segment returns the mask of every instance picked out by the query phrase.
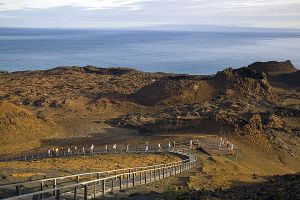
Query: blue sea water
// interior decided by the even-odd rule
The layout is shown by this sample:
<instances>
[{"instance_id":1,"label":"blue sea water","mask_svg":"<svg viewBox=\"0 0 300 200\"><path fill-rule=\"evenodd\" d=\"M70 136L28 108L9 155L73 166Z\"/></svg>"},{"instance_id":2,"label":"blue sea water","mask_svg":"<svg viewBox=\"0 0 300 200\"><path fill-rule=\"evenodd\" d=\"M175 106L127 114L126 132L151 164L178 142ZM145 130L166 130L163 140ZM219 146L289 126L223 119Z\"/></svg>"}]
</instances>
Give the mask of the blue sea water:
<instances>
[{"instance_id":1,"label":"blue sea water","mask_svg":"<svg viewBox=\"0 0 300 200\"><path fill-rule=\"evenodd\" d=\"M235 68L248 65L256 61L283 60L291 60L296 66L300 66L300 33L294 32L222 32L170 31L130 30L86 30L64 29L24 29L0 28L0 70L11 71L17 71L43 69L47 69L59 66L78 66L93 65L101 67L112 67L117 66L134 68L139 70L155 72L160 71L178 73L203 74L211 74L230 66Z\"/></svg>"}]
</instances>

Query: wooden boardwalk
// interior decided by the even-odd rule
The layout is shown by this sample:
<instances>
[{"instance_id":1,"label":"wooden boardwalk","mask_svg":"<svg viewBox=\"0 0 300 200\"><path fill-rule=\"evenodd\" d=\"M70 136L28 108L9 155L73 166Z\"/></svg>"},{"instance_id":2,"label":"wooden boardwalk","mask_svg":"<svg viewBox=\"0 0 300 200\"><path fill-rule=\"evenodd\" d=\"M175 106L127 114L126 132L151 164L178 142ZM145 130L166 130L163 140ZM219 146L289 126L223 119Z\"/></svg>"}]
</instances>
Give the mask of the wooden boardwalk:
<instances>
[{"instance_id":1,"label":"wooden boardwalk","mask_svg":"<svg viewBox=\"0 0 300 200\"><path fill-rule=\"evenodd\" d=\"M178 174L184 171L188 170L196 165L197 157L191 153L193 149L200 149L210 155L236 155L236 149L231 150L223 145L220 146L220 138L216 136L210 136L208 137L198 137L192 140L192 146L190 145L190 141L176 144L174 148L150 149L146 152L141 148L136 148L127 153L172 153L181 157L182 161L144 167L129 168L109 171L85 173L73 175L21 182L4 185L0 185L0 198L8 200L26 199L74 199L72 200L81 199L86 200L100 196L112 191L122 190L139 185L147 184L153 182ZM17 160L25 160L49 158L49 155L45 154L42 156L25 156L29 159L14 158L8 160L10 161ZM87 155L89 153L78 153L70 155L65 154L61 154L60 157ZM103 150L95 150L92 154L104 154ZM119 151L111 152L109 153L125 153L121 148Z\"/></svg>"},{"instance_id":2,"label":"wooden boardwalk","mask_svg":"<svg viewBox=\"0 0 300 200\"><path fill-rule=\"evenodd\" d=\"M79 174L68 176L51 178L4 185L0 185L1 197L3 199L9 200L26 199L89 199L106 194L108 191L121 190L139 185L146 184L166 178L170 176L178 174L191 168L196 165L196 158L195 156L182 151L173 150L168 153L176 154L184 158L182 161L150 166L122 169L102 172L98 172Z\"/></svg>"}]
</instances>

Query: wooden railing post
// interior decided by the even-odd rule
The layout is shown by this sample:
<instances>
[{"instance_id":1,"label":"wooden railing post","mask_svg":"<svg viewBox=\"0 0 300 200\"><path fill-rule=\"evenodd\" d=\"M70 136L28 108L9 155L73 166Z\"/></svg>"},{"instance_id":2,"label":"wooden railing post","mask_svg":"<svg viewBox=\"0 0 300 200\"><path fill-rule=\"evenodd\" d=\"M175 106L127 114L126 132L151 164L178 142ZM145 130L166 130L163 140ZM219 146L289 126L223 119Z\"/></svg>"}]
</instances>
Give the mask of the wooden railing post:
<instances>
[{"instance_id":1,"label":"wooden railing post","mask_svg":"<svg viewBox=\"0 0 300 200\"><path fill-rule=\"evenodd\" d=\"M87 184L85 184L84 187L84 200L87 200L88 198L88 191Z\"/></svg>"},{"instance_id":2,"label":"wooden railing post","mask_svg":"<svg viewBox=\"0 0 300 200\"><path fill-rule=\"evenodd\" d=\"M40 191L43 191L44 184L43 180L40 184ZM43 199L43 195L44 196L42 192L40 195L40 199Z\"/></svg>"},{"instance_id":3,"label":"wooden railing post","mask_svg":"<svg viewBox=\"0 0 300 200\"><path fill-rule=\"evenodd\" d=\"M54 178L53 184L53 188L56 188L57 182L56 178L55 180ZM55 189L53 192L54 197L55 196L57 196L57 191Z\"/></svg>"},{"instance_id":4,"label":"wooden railing post","mask_svg":"<svg viewBox=\"0 0 300 200\"><path fill-rule=\"evenodd\" d=\"M102 182L102 195L105 195L105 179L103 179Z\"/></svg>"},{"instance_id":5,"label":"wooden railing post","mask_svg":"<svg viewBox=\"0 0 300 200\"><path fill-rule=\"evenodd\" d=\"M120 175L119 178L119 182L120 186L119 189L121 192L122 188L122 175Z\"/></svg>"},{"instance_id":6,"label":"wooden railing post","mask_svg":"<svg viewBox=\"0 0 300 200\"><path fill-rule=\"evenodd\" d=\"M159 178L157 179L161 180L161 168L159 168L158 171Z\"/></svg>"},{"instance_id":7,"label":"wooden railing post","mask_svg":"<svg viewBox=\"0 0 300 200\"><path fill-rule=\"evenodd\" d=\"M97 187L96 189L97 182L94 182L94 198L96 197Z\"/></svg>"},{"instance_id":8,"label":"wooden railing post","mask_svg":"<svg viewBox=\"0 0 300 200\"><path fill-rule=\"evenodd\" d=\"M129 188L129 185L130 177L128 173L127 176L126 188Z\"/></svg>"},{"instance_id":9,"label":"wooden railing post","mask_svg":"<svg viewBox=\"0 0 300 200\"><path fill-rule=\"evenodd\" d=\"M76 200L77 196L77 186L75 186L74 191L74 195L73 200Z\"/></svg>"},{"instance_id":10,"label":"wooden railing post","mask_svg":"<svg viewBox=\"0 0 300 200\"><path fill-rule=\"evenodd\" d=\"M55 194L56 200L60 200L60 190L56 190L58 191L55 190L56 195Z\"/></svg>"},{"instance_id":11,"label":"wooden railing post","mask_svg":"<svg viewBox=\"0 0 300 200\"><path fill-rule=\"evenodd\" d=\"M145 171L144 174L144 179L146 185L147 183L147 171Z\"/></svg>"},{"instance_id":12,"label":"wooden railing post","mask_svg":"<svg viewBox=\"0 0 300 200\"><path fill-rule=\"evenodd\" d=\"M167 165L166 170L166 177L168 177L168 169L169 167Z\"/></svg>"},{"instance_id":13,"label":"wooden railing post","mask_svg":"<svg viewBox=\"0 0 300 200\"><path fill-rule=\"evenodd\" d=\"M114 178L111 178L111 191L115 190L114 189Z\"/></svg>"},{"instance_id":14,"label":"wooden railing post","mask_svg":"<svg viewBox=\"0 0 300 200\"><path fill-rule=\"evenodd\" d=\"M99 179L100 179L100 173L97 173L97 178L99 180L99 188L101 187L101 181ZM99 189L99 190L101 190Z\"/></svg>"},{"instance_id":15,"label":"wooden railing post","mask_svg":"<svg viewBox=\"0 0 300 200\"><path fill-rule=\"evenodd\" d=\"M140 172L140 186L142 183L142 172Z\"/></svg>"},{"instance_id":16,"label":"wooden railing post","mask_svg":"<svg viewBox=\"0 0 300 200\"><path fill-rule=\"evenodd\" d=\"M16 188L16 195L19 196L21 195L21 185L17 185Z\"/></svg>"},{"instance_id":17,"label":"wooden railing post","mask_svg":"<svg viewBox=\"0 0 300 200\"><path fill-rule=\"evenodd\" d=\"M132 174L133 182L133 188L135 185L135 175L136 177L135 173Z\"/></svg>"}]
</instances>

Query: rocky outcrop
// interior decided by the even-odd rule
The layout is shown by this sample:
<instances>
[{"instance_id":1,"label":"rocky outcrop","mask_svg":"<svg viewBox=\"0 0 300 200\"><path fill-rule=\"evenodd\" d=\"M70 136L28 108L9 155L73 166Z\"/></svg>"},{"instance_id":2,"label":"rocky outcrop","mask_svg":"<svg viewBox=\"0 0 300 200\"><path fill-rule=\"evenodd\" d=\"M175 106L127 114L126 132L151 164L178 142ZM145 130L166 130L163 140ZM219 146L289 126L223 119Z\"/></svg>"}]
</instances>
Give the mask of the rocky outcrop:
<instances>
[{"instance_id":1,"label":"rocky outcrop","mask_svg":"<svg viewBox=\"0 0 300 200\"><path fill-rule=\"evenodd\" d=\"M289 73L297 71L297 70L290 60L288 60L284 62L269 61L271 62L257 62L250 65L247 67L250 69L267 73Z\"/></svg>"},{"instance_id":2,"label":"rocky outcrop","mask_svg":"<svg viewBox=\"0 0 300 200\"><path fill-rule=\"evenodd\" d=\"M213 77L203 78L195 76L173 77L165 77L148 85L145 86L129 96L136 102L145 105L165 104L172 105L182 103L200 103L222 97L251 97L271 100L276 98L268 81L265 73L247 68L233 69L230 68L223 71L219 72Z\"/></svg>"},{"instance_id":3,"label":"rocky outcrop","mask_svg":"<svg viewBox=\"0 0 300 200\"><path fill-rule=\"evenodd\" d=\"M246 68L242 68L234 70L234 69L229 68L225 70L217 73L215 77L211 81L211 83L219 93L225 96L230 97L234 96L237 97L249 97L260 98L271 99L275 97L271 87L267 80L266 76L263 72L259 72Z\"/></svg>"}]
</instances>

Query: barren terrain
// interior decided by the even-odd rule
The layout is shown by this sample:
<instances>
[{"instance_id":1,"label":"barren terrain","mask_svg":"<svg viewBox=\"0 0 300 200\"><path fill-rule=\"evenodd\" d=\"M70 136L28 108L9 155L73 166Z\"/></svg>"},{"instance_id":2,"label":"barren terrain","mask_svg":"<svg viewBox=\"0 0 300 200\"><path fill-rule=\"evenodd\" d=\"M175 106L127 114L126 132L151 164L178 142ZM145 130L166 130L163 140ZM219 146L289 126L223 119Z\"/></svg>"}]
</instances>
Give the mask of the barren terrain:
<instances>
[{"instance_id":1,"label":"barren terrain","mask_svg":"<svg viewBox=\"0 0 300 200\"><path fill-rule=\"evenodd\" d=\"M147 140L153 145L174 140L182 141L208 134L227 138L237 146L239 151L236 157L208 157L199 152L199 168L184 175L184 186L188 191L195 189L202 194L192 193L200 198L204 195L213 196L212 191L218 191L216 198L228 197L232 194L238 197L236 192L246 190L249 182L264 188L264 184L278 186L269 182L275 174L284 186L284 181L294 177L295 184L299 184L299 175L283 176L300 172L300 74L290 61L280 62L255 63L247 67L236 69L226 69L210 76L156 73L148 73L126 68L99 68L91 66L81 67L61 67L43 71L32 71L8 73L0 72L0 148L2 157L40 151L44 152L49 148L82 146L94 144L98 146L110 145L115 143L119 145L132 144L144 144ZM156 191L154 198L164 196L170 185L178 185L181 179L171 178L175 182L155 186L152 191ZM40 165L48 165L47 161L40 161ZM59 161L58 167L67 161ZM1 170L9 167L1 165ZM140 188L140 194L146 188ZM114 163L118 163L116 156ZM81 163L80 159L74 162ZM58 159L51 161L57 163Z\"/></svg>"}]
</instances>

